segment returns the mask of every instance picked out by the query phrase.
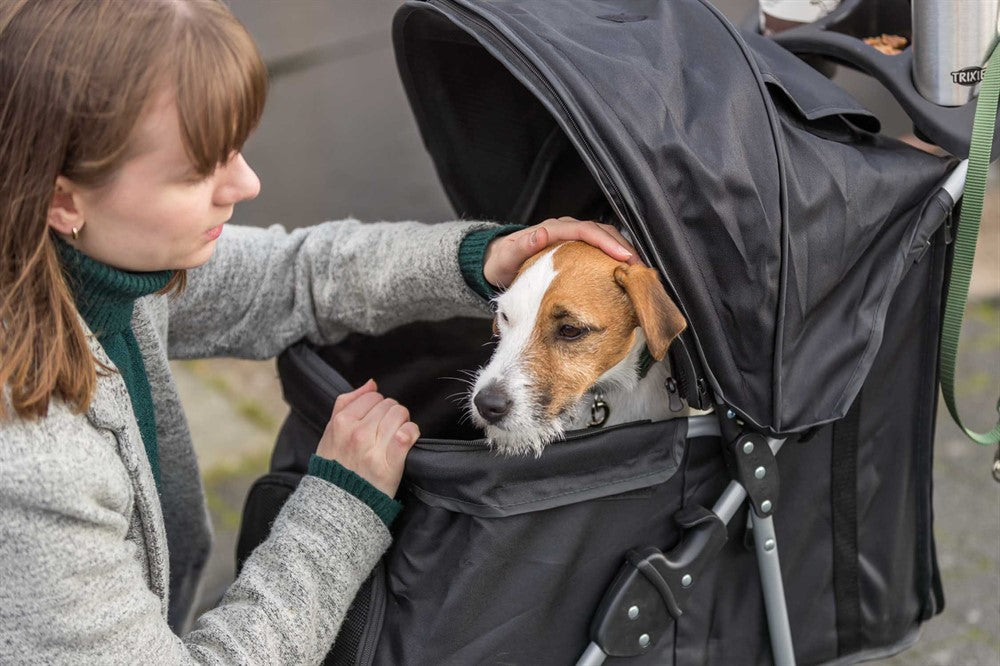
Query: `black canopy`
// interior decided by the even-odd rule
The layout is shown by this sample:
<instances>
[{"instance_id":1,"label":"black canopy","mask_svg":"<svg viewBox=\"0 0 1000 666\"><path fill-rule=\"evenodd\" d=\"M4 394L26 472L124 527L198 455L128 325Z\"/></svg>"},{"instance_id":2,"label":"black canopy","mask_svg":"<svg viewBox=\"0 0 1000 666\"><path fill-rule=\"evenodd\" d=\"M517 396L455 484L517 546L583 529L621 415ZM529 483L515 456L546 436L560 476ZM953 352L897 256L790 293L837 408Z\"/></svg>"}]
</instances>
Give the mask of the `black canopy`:
<instances>
[{"instance_id":1,"label":"black canopy","mask_svg":"<svg viewBox=\"0 0 1000 666\"><path fill-rule=\"evenodd\" d=\"M749 422L776 434L800 431L844 416L858 393L880 345L886 311L898 283L945 218L951 201L935 193L952 163L877 134L879 122L845 92L791 54L761 36L738 31L704 0L635 0L625 3L572 0L432 0L407 3L396 16L394 38L400 72L423 137L455 210L464 217L535 222L552 215L615 218L631 231L649 263L659 268L689 322L716 395Z\"/></svg>"}]
</instances>

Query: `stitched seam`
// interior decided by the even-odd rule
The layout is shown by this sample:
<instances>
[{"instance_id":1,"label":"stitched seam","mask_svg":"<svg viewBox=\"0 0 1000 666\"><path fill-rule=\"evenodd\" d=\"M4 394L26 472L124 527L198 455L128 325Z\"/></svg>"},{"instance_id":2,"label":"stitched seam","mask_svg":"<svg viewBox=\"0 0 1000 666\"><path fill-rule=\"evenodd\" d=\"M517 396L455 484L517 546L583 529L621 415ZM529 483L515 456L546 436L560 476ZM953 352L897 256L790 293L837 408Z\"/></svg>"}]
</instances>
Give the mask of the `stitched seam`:
<instances>
[{"instance_id":1,"label":"stitched seam","mask_svg":"<svg viewBox=\"0 0 1000 666\"><path fill-rule=\"evenodd\" d=\"M566 492L534 499L498 505L488 504L480 504L430 492L413 483L412 486L428 496L466 506L491 508L496 509L501 508L522 506L548 500L552 500L583 493L595 489L614 486L626 482L658 476L664 473L668 469L662 469L618 480L612 483L603 483L575 489Z\"/></svg>"}]
</instances>

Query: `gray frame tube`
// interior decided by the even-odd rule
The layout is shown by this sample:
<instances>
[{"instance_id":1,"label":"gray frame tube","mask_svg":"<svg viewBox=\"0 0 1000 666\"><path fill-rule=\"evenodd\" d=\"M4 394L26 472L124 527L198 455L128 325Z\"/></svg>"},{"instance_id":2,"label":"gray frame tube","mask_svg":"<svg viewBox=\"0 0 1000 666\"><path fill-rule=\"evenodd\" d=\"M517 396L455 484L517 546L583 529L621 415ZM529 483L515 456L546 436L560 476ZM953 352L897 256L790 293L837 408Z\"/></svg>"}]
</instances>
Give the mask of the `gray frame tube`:
<instances>
[{"instance_id":1,"label":"gray frame tube","mask_svg":"<svg viewBox=\"0 0 1000 666\"><path fill-rule=\"evenodd\" d=\"M580 658L576 663L576 666L599 666L604 662L608 655L602 651L600 647L595 643L591 642Z\"/></svg>"},{"instance_id":2,"label":"gray frame tube","mask_svg":"<svg viewBox=\"0 0 1000 666\"><path fill-rule=\"evenodd\" d=\"M750 512L753 523L753 533L756 553L764 598L773 658L776 666L795 666L795 660L778 553L778 548L772 516L759 517L751 506ZM785 440L768 438L768 443L775 456Z\"/></svg>"},{"instance_id":3,"label":"gray frame tube","mask_svg":"<svg viewBox=\"0 0 1000 666\"><path fill-rule=\"evenodd\" d=\"M769 632L774 660L776 666L794 666L795 660L781 573L774 527L772 517L761 518L751 509L753 524L753 535L764 597Z\"/></svg>"}]
</instances>

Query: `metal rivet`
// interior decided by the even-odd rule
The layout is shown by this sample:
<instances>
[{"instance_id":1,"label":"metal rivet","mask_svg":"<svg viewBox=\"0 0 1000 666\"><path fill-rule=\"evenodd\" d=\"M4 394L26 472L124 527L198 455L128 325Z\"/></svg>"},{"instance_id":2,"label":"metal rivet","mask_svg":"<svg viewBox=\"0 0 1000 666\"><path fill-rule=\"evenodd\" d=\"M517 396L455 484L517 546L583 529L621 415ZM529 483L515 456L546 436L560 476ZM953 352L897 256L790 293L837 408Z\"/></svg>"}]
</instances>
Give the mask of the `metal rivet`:
<instances>
[{"instance_id":1,"label":"metal rivet","mask_svg":"<svg viewBox=\"0 0 1000 666\"><path fill-rule=\"evenodd\" d=\"M745 454L749 454L753 452L754 448L754 446L752 442L746 442L743 447L743 451Z\"/></svg>"},{"instance_id":2,"label":"metal rivet","mask_svg":"<svg viewBox=\"0 0 1000 666\"><path fill-rule=\"evenodd\" d=\"M727 410L726 414L726 418L731 419L735 418L736 415L734 411L730 409L731 410Z\"/></svg>"},{"instance_id":3,"label":"metal rivet","mask_svg":"<svg viewBox=\"0 0 1000 666\"><path fill-rule=\"evenodd\" d=\"M684 588L688 587L692 584L693 580L692 576L690 574L686 574L681 578L681 583Z\"/></svg>"},{"instance_id":4,"label":"metal rivet","mask_svg":"<svg viewBox=\"0 0 1000 666\"><path fill-rule=\"evenodd\" d=\"M771 511L772 505L771 501L769 500L764 500L761 504L761 509L766 513Z\"/></svg>"},{"instance_id":5,"label":"metal rivet","mask_svg":"<svg viewBox=\"0 0 1000 666\"><path fill-rule=\"evenodd\" d=\"M639 613L639 609L637 606L633 606L628 609L628 615L629 619L634 620L638 617Z\"/></svg>"},{"instance_id":6,"label":"metal rivet","mask_svg":"<svg viewBox=\"0 0 1000 666\"><path fill-rule=\"evenodd\" d=\"M765 477L766 471L764 467L760 466L754 470L754 475L756 479L761 479Z\"/></svg>"},{"instance_id":7,"label":"metal rivet","mask_svg":"<svg viewBox=\"0 0 1000 666\"><path fill-rule=\"evenodd\" d=\"M765 551L772 551L775 547L775 541L772 539L767 539L764 544L764 547Z\"/></svg>"},{"instance_id":8,"label":"metal rivet","mask_svg":"<svg viewBox=\"0 0 1000 666\"><path fill-rule=\"evenodd\" d=\"M648 634L642 634L639 638L639 645L643 648L647 647L650 643L650 638Z\"/></svg>"}]
</instances>

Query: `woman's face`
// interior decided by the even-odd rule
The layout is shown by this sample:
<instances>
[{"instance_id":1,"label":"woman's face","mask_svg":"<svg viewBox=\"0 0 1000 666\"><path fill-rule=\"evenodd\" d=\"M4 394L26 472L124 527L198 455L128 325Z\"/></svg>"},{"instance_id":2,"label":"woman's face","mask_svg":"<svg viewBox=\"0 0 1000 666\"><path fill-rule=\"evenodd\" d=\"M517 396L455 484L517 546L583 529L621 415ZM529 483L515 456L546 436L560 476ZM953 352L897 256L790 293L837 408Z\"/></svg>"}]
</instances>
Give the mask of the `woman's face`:
<instances>
[{"instance_id":1,"label":"woman's face","mask_svg":"<svg viewBox=\"0 0 1000 666\"><path fill-rule=\"evenodd\" d=\"M98 188L83 188L59 177L54 208L60 205L61 190L73 193L71 204L80 223L78 239L68 241L88 256L121 269L139 271L194 268L206 262L211 256L224 223L230 219L235 203L256 197L260 189L259 179L240 154L236 153L206 178L198 175L184 149L173 93L160 92L139 119L132 138L131 154L108 183ZM64 234L69 230L57 227Z\"/></svg>"}]
</instances>

